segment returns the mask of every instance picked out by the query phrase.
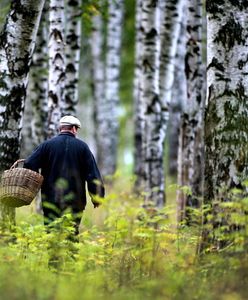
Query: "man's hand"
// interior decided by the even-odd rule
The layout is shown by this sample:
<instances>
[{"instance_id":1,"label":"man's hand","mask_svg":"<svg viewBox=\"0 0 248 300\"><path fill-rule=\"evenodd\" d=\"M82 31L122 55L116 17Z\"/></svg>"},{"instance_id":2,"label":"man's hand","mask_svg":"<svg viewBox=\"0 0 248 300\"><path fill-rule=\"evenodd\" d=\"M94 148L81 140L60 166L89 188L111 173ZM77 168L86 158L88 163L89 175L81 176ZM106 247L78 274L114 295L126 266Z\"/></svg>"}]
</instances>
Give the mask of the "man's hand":
<instances>
[{"instance_id":1,"label":"man's hand","mask_svg":"<svg viewBox=\"0 0 248 300\"><path fill-rule=\"evenodd\" d=\"M96 195L90 193L91 201L94 207L95 208L99 207L101 203L99 197Z\"/></svg>"}]
</instances>

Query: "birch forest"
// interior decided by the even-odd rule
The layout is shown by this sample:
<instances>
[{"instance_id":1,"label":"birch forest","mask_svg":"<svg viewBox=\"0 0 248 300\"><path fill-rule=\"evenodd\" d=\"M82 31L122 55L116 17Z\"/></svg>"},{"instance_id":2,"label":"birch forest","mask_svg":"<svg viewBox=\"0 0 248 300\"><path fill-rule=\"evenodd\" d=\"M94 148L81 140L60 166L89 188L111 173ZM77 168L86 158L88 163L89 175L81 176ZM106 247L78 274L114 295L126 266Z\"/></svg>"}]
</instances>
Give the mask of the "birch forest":
<instances>
[{"instance_id":1,"label":"birch forest","mask_svg":"<svg viewBox=\"0 0 248 300\"><path fill-rule=\"evenodd\" d=\"M71 114L81 121L78 137L88 144L95 158L105 184L106 194L99 208L94 209L89 200L82 217L78 241L69 238L74 224L69 213L54 221L49 230L44 226L39 194L30 205L19 208L12 208L0 202L0 299L84 300L107 299L111 300L160 299L242 300L248 297L248 29L248 0L0 0L0 172L7 170L20 158L27 158L39 144L57 135L60 117ZM56 263L50 265L51 257L56 257Z\"/></svg>"}]
</instances>

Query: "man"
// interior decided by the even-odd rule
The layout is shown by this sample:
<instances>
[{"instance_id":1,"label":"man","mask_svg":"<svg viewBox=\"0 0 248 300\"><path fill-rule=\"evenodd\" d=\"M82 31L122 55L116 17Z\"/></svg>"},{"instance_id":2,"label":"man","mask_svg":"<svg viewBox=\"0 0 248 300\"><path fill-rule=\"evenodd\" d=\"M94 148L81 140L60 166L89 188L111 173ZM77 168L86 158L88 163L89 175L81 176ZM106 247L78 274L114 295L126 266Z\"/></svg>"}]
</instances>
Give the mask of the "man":
<instances>
[{"instance_id":1,"label":"man","mask_svg":"<svg viewBox=\"0 0 248 300\"><path fill-rule=\"evenodd\" d=\"M76 235L78 232L82 212L85 208L86 204L86 198L85 183L87 182L88 191L95 208L100 204L96 201L95 196L104 197L104 187L102 179L93 155L86 143L76 137L77 132L81 125L80 121L76 117L68 115L61 118L59 124L60 133L55 137L44 142L36 148L34 152L25 160L24 167L38 172L40 168L44 179L41 189L43 211L46 225L56 218L61 216L64 210L69 208L74 218L75 223Z\"/></svg>"}]
</instances>

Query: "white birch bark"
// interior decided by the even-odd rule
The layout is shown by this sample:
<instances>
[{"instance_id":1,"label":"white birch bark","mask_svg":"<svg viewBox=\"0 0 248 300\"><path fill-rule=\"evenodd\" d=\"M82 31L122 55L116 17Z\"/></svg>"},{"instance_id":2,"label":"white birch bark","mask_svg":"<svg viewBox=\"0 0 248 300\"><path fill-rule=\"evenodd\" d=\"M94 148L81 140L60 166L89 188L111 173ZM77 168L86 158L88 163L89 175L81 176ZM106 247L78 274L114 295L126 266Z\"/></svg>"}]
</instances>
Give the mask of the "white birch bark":
<instances>
[{"instance_id":1,"label":"white birch bark","mask_svg":"<svg viewBox=\"0 0 248 300\"><path fill-rule=\"evenodd\" d=\"M143 120L141 120L142 136L142 157L143 169L141 173L145 187L146 201L150 201L157 207L162 207L165 202L165 187L164 164L163 160L164 154L164 140L168 123L169 109L169 104L171 96L171 90L173 82L173 76L174 60L176 52L176 48L180 27L180 20L182 13L182 0L174 1L167 1L162 0L158 2L148 1L142 1L142 62L140 91L143 113Z\"/></svg>"},{"instance_id":2,"label":"white birch bark","mask_svg":"<svg viewBox=\"0 0 248 300\"><path fill-rule=\"evenodd\" d=\"M47 123L48 101L48 42L48 24L47 20L48 12L48 2L46 2L43 9L40 24L37 35L35 48L32 60L30 71L28 89L26 103L25 102L24 118L22 134L21 157L27 157L35 147L41 143L47 137Z\"/></svg>"},{"instance_id":3,"label":"white birch bark","mask_svg":"<svg viewBox=\"0 0 248 300\"><path fill-rule=\"evenodd\" d=\"M31 103L33 112L32 129L32 137L34 145L35 146L39 145L47 137L48 119L48 20L47 22L48 14L48 1L45 5L42 16L40 27L38 32L36 48L33 58L32 70L34 82L31 92Z\"/></svg>"},{"instance_id":4,"label":"white birch bark","mask_svg":"<svg viewBox=\"0 0 248 300\"><path fill-rule=\"evenodd\" d=\"M104 160L104 153L101 152L101 145L103 137L107 133L103 130L106 129L102 125L102 121L104 120L105 116L103 112L102 107L104 107L105 98L104 89L104 72L105 70L103 49L104 45L103 30L103 21L102 16L100 13L92 17L92 30L90 42L91 46L92 64L92 82L94 105L94 123L95 121L94 131L96 146L96 159L99 164Z\"/></svg>"},{"instance_id":5,"label":"white birch bark","mask_svg":"<svg viewBox=\"0 0 248 300\"><path fill-rule=\"evenodd\" d=\"M160 61L160 72L159 76L160 84L160 96L162 104L163 130L166 131L168 125L169 113L169 108L171 100L171 96L172 88L174 80L174 65L177 48L177 43L180 31L180 24L183 12L184 0L174 0L176 1L168 0L160 0L160 9L162 13L162 17L160 31L161 46Z\"/></svg>"},{"instance_id":6,"label":"white birch bark","mask_svg":"<svg viewBox=\"0 0 248 300\"><path fill-rule=\"evenodd\" d=\"M66 71L65 94L65 105L64 114L69 114L76 115L76 107L78 103L79 99L78 87L79 75L80 54L81 46L81 0L66 0L66 45L65 49L66 61Z\"/></svg>"},{"instance_id":7,"label":"white birch bark","mask_svg":"<svg viewBox=\"0 0 248 300\"><path fill-rule=\"evenodd\" d=\"M35 43L36 36L44 3L42 0L27 0L25 1L12 1L9 13L6 20L5 25L0 36L0 159L0 171L7 169L12 165L14 161L18 159L20 154L20 133L22 126L22 122L25 98L28 81L28 74ZM3 221L10 218L14 222L14 210L1 205L0 210L0 219Z\"/></svg>"},{"instance_id":8,"label":"white birch bark","mask_svg":"<svg viewBox=\"0 0 248 300\"><path fill-rule=\"evenodd\" d=\"M187 43L186 45L187 51L185 59L185 67L187 82L187 101L184 107L181 121L180 138L180 149L181 153L180 158L180 173L178 177L178 182L180 186L186 186L191 189L191 193L186 194L182 191L178 193L178 220L181 221L186 217L190 218L190 216L187 212L187 207L198 207L200 204L200 199L203 195L203 121L203 112L205 101L204 97L203 80L202 43L202 0L190 0L187 4Z\"/></svg>"},{"instance_id":9,"label":"white birch bark","mask_svg":"<svg viewBox=\"0 0 248 300\"><path fill-rule=\"evenodd\" d=\"M116 170L117 160L118 135L119 125L118 118L119 96L120 59L121 42L122 32L123 10L123 0L118 1L112 0L108 1L109 6L108 13L107 36L106 62L105 75L105 98L104 105L101 107L104 118L101 123L104 134L101 138L101 143L99 146L98 151L99 165L102 172L103 176L113 175Z\"/></svg>"},{"instance_id":10,"label":"white birch bark","mask_svg":"<svg viewBox=\"0 0 248 300\"><path fill-rule=\"evenodd\" d=\"M145 201L145 205L149 205L149 202L158 207L164 206L164 190L163 149L163 145L164 133L157 129L160 129L161 115L161 103L159 97L159 55L160 51L159 36L159 12L158 4L153 1L149 0L142 2L141 27L142 37L141 35L142 50L140 58L141 62L140 77L141 79L140 86L141 120L140 118L142 134L141 138L142 142L142 149L141 153L142 159L142 169L141 173L142 183L146 196Z\"/></svg>"},{"instance_id":11,"label":"white birch bark","mask_svg":"<svg viewBox=\"0 0 248 300\"><path fill-rule=\"evenodd\" d=\"M173 84L171 102L169 116L169 128L168 132L169 148L169 174L172 176L176 176L179 174L178 165L179 138L179 134L181 121L182 108L185 107L185 104L187 96L187 92L185 70L185 65L186 43L186 18L182 18L181 23L180 33L177 45L177 51L175 59L174 76L174 82Z\"/></svg>"},{"instance_id":12,"label":"white birch bark","mask_svg":"<svg viewBox=\"0 0 248 300\"><path fill-rule=\"evenodd\" d=\"M57 134L58 130L58 123L61 116L64 112L65 106L64 94L65 80L65 27L64 0L50 0L49 17L49 42L48 46L49 58L48 100L48 137L51 137Z\"/></svg>"},{"instance_id":13,"label":"white birch bark","mask_svg":"<svg viewBox=\"0 0 248 300\"><path fill-rule=\"evenodd\" d=\"M248 127L247 123L248 115L248 104L247 100L248 94L248 61L247 57L248 41L247 37L248 33L247 22L248 18L247 3L238 1L229 1L222 3L206 0L207 22L207 103L205 125L205 132L206 154L204 199L207 204L216 199L222 200L227 198L223 191L233 188L242 188L242 182L247 179L248 171Z\"/></svg>"}]
</instances>

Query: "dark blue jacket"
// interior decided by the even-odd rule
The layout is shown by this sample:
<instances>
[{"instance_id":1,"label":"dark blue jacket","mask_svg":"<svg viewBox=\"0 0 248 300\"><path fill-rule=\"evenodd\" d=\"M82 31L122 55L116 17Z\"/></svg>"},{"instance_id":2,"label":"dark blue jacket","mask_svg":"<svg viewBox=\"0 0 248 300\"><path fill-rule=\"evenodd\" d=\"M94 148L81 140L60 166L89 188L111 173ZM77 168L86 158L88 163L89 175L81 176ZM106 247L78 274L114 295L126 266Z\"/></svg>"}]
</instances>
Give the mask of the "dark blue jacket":
<instances>
[{"instance_id":1,"label":"dark blue jacket","mask_svg":"<svg viewBox=\"0 0 248 300\"><path fill-rule=\"evenodd\" d=\"M70 207L75 211L83 211L86 205L86 196L85 183L87 182L88 191L92 194L104 197L104 188L100 173L92 153L86 143L79 139L69 132L62 132L57 136L39 145L30 156L25 160L24 167L38 172L41 168L41 173L44 177L44 181L41 188L42 197L42 201L53 203L61 209L64 209Z\"/></svg>"}]
</instances>

